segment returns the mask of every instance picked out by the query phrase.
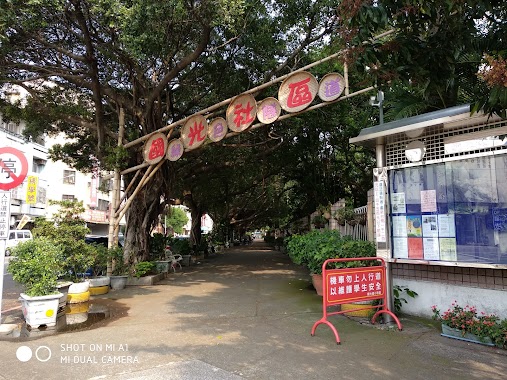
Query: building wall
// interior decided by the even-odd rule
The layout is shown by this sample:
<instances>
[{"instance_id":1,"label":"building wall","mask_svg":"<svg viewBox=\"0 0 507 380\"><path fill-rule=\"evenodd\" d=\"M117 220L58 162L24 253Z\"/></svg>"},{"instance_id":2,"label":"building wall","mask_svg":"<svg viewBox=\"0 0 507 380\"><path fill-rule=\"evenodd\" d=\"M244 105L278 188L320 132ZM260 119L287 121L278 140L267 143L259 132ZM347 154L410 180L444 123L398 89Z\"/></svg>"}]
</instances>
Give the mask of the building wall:
<instances>
[{"instance_id":1,"label":"building wall","mask_svg":"<svg viewBox=\"0 0 507 380\"><path fill-rule=\"evenodd\" d=\"M79 172L60 161L55 162L48 159L48 150L54 143L61 143L65 141L63 137L39 139L35 142L27 142L22 135L24 123L16 124L8 123L2 119L0 114L0 146L15 148L24 154L28 163L28 176L34 175L38 177L37 203L32 205L26 202L27 179L19 186L11 190L11 216L10 220L11 228L15 228L18 223L25 214L33 220L37 217L51 217L58 207L49 205L49 200L62 200L64 196L70 196L83 202L86 210L83 216L93 234L102 235L107 235L109 214L109 210L105 207L110 201L110 193L97 191L97 207L92 206L91 193L92 179L91 175ZM64 183L65 170L76 172L74 184ZM102 209L99 209L99 201Z\"/></svg>"},{"instance_id":2,"label":"building wall","mask_svg":"<svg viewBox=\"0 0 507 380\"><path fill-rule=\"evenodd\" d=\"M418 292L416 299L404 297L409 302L403 305L403 312L420 316L431 317L431 306L436 305L441 309L445 310L456 300L463 306L467 305L476 306L479 312L495 313L502 318L507 318L506 302L507 298L507 269L496 269L429 265L392 263L393 285L407 286L411 290Z\"/></svg>"},{"instance_id":3,"label":"building wall","mask_svg":"<svg viewBox=\"0 0 507 380\"><path fill-rule=\"evenodd\" d=\"M388 260L393 284L407 287L419 294L415 299L403 296L409 302L401 307L404 313L428 317L432 316L431 308L435 304L443 313L456 301L460 306L475 306L479 312L492 313L507 319L507 266L505 250L507 229L503 228L504 223L503 212L506 206L504 174L507 161L507 141L502 137L507 125L507 121L477 117L473 118L465 115L457 120L446 123L425 121L426 125L418 130L416 137L410 135L411 130L395 132L385 136L385 140L377 148L382 151L385 143L385 161L381 160L387 172L389 192L386 196L389 234L393 223L392 216L419 214L426 216L452 214L462 218L458 229L458 221L455 220L455 232L451 235L441 235L440 229L436 238L452 237L456 240L457 254L455 260L448 255L443 257L403 255L400 244L396 247L393 237L388 235L387 243L378 243L378 254ZM457 200L457 189L464 192L459 197L468 200L469 210L449 207L449 211L433 210L408 211L408 192L411 191L412 201L414 192L435 188L439 208L441 203L461 202L460 206L467 205L466 200ZM407 161L405 151L409 143L415 139L423 141L426 147L426 155L422 161L412 163ZM429 168L418 180L405 175L404 182L414 187L403 189L403 184L397 183L395 175L405 169L411 173L417 170ZM392 211L389 202L392 193L405 194L406 211ZM445 164L445 176L451 173L452 181L458 180L461 188L452 182L440 182L443 164ZM482 170L491 176L490 182L497 186L494 190L484 178L477 170ZM454 198L440 197L444 191L454 193ZM403 237L398 228L395 237ZM466 231L476 228L469 236ZM434 237L429 232L423 237ZM476 190L487 188L482 192ZM482 233L485 228L488 234ZM465 191L472 192L470 196ZM468 173L463 175L466 168ZM368 219L376 221L374 217Z\"/></svg>"}]
</instances>

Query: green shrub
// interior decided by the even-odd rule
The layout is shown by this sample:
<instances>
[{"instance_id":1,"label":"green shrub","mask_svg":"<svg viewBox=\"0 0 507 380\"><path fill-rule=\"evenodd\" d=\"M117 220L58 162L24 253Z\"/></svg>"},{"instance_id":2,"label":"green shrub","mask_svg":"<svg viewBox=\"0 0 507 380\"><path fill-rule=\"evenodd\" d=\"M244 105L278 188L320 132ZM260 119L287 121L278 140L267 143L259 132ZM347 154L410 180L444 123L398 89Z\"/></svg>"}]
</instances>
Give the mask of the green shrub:
<instances>
[{"instance_id":1,"label":"green shrub","mask_svg":"<svg viewBox=\"0 0 507 380\"><path fill-rule=\"evenodd\" d=\"M375 247L372 242L353 240L348 237L341 237L339 231L335 230L313 230L306 234L302 235L293 235L287 239L287 252L292 261L297 264L307 266L312 274L322 274L322 264L328 259L341 258L375 257L376 253ZM374 259L370 261L360 261L341 263L337 263L331 266L337 268L367 266L378 265Z\"/></svg>"},{"instance_id":2,"label":"green shrub","mask_svg":"<svg viewBox=\"0 0 507 380\"><path fill-rule=\"evenodd\" d=\"M92 272L92 276L101 276L106 275L109 256L108 252L108 248L101 244L91 243L93 244L88 244L92 247L93 257L93 261L91 265Z\"/></svg>"},{"instance_id":3,"label":"green shrub","mask_svg":"<svg viewBox=\"0 0 507 380\"><path fill-rule=\"evenodd\" d=\"M144 261L136 264L134 270L134 274L137 278L148 275L157 273L156 272L156 264L152 262Z\"/></svg>"},{"instance_id":4,"label":"green shrub","mask_svg":"<svg viewBox=\"0 0 507 380\"><path fill-rule=\"evenodd\" d=\"M130 269L129 265L125 263L124 258L123 252L123 248L116 246L118 247L109 248L107 251L108 256L108 260L110 260L112 264L112 275L116 276L129 275L130 273Z\"/></svg>"},{"instance_id":5,"label":"green shrub","mask_svg":"<svg viewBox=\"0 0 507 380\"><path fill-rule=\"evenodd\" d=\"M267 235L264 238L264 240L267 244L271 245L275 245L275 237L271 235Z\"/></svg>"},{"instance_id":6,"label":"green shrub","mask_svg":"<svg viewBox=\"0 0 507 380\"><path fill-rule=\"evenodd\" d=\"M42 218L37 218L33 232L35 238L42 237L49 239L56 245L62 247L62 251L60 259L63 266L62 277L78 283L83 278L79 276L88 270L94 261L95 249L85 242L86 235L90 233L90 229L86 227L86 223L81 216L85 210L82 202L64 200L66 201L50 201L50 204L59 206L59 211L53 215L51 220L46 220Z\"/></svg>"},{"instance_id":7,"label":"green shrub","mask_svg":"<svg viewBox=\"0 0 507 380\"><path fill-rule=\"evenodd\" d=\"M167 239L164 235L159 233L155 233L149 239L149 254L151 259L156 260L161 260L165 258L165 248L167 244Z\"/></svg>"},{"instance_id":8,"label":"green shrub","mask_svg":"<svg viewBox=\"0 0 507 380\"><path fill-rule=\"evenodd\" d=\"M167 244L171 247L171 251L175 254L186 255L190 255L192 250L190 244L189 239L170 239Z\"/></svg>"},{"instance_id":9,"label":"green shrub","mask_svg":"<svg viewBox=\"0 0 507 380\"><path fill-rule=\"evenodd\" d=\"M47 238L37 238L19 244L11 250L13 257L8 266L8 270L12 275L14 280L19 283L24 287L24 292L29 296L43 296L58 293L56 289L58 277L63 268L61 262L63 248Z\"/></svg>"}]
</instances>

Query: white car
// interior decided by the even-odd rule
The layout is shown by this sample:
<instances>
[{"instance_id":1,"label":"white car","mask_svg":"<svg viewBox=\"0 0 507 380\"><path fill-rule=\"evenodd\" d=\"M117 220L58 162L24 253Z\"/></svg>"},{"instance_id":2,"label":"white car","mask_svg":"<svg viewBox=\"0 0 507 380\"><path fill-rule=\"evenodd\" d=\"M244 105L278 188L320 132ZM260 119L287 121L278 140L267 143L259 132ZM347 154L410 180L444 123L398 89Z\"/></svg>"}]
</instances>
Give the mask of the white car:
<instances>
[{"instance_id":1,"label":"white car","mask_svg":"<svg viewBox=\"0 0 507 380\"><path fill-rule=\"evenodd\" d=\"M30 230L10 230L9 233L6 243L5 257L10 255L10 249L16 246L21 242L27 241L32 239L33 238L32 234Z\"/></svg>"}]
</instances>

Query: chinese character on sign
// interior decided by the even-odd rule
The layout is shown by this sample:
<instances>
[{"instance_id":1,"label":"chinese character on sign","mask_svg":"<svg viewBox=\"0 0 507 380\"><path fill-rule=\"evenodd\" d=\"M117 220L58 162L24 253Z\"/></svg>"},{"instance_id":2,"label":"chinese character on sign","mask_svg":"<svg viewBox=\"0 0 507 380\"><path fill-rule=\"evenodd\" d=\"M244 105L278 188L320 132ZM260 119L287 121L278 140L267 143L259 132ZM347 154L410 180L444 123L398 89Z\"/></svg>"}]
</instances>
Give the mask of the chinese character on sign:
<instances>
[{"instance_id":1,"label":"chinese character on sign","mask_svg":"<svg viewBox=\"0 0 507 380\"><path fill-rule=\"evenodd\" d=\"M340 81L338 78L334 80L331 80L325 83L325 95L330 98L337 94L341 93Z\"/></svg>"},{"instance_id":2,"label":"chinese character on sign","mask_svg":"<svg viewBox=\"0 0 507 380\"><path fill-rule=\"evenodd\" d=\"M214 124L213 133L213 138L220 138L222 135L224 131L224 127L222 123L221 122Z\"/></svg>"},{"instance_id":3,"label":"chinese character on sign","mask_svg":"<svg viewBox=\"0 0 507 380\"><path fill-rule=\"evenodd\" d=\"M201 121L198 125L195 121L193 127L190 127L190 132L188 137L190 138L189 146L191 146L196 142L200 142L204 140L206 136L203 132L204 132L204 127Z\"/></svg>"},{"instance_id":4,"label":"chinese character on sign","mask_svg":"<svg viewBox=\"0 0 507 380\"><path fill-rule=\"evenodd\" d=\"M312 100L312 95L309 89L308 84L310 82L310 78L307 78L301 81L289 84L290 91L287 102L287 106L290 108L293 108L310 103Z\"/></svg>"},{"instance_id":5,"label":"chinese character on sign","mask_svg":"<svg viewBox=\"0 0 507 380\"><path fill-rule=\"evenodd\" d=\"M11 174L14 173L16 173L15 163L17 163L15 161L11 159L5 160L4 161L0 159L0 165L2 168L1 173L6 173L6 177L4 178L11 178Z\"/></svg>"},{"instance_id":6,"label":"chinese character on sign","mask_svg":"<svg viewBox=\"0 0 507 380\"><path fill-rule=\"evenodd\" d=\"M173 157L180 157L182 154L182 146L179 144L174 144L171 146L170 155Z\"/></svg>"},{"instance_id":7,"label":"chinese character on sign","mask_svg":"<svg viewBox=\"0 0 507 380\"><path fill-rule=\"evenodd\" d=\"M155 158L163 157L165 153L164 148L165 148L164 144L164 140L162 138L158 138L154 140L153 141L149 150L149 154L148 156L150 160L157 159Z\"/></svg>"},{"instance_id":8,"label":"chinese character on sign","mask_svg":"<svg viewBox=\"0 0 507 380\"><path fill-rule=\"evenodd\" d=\"M264 105L263 104L262 110L263 118L267 120L268 120L279 117L278 116L277 108L275 102Z\"/></svg>"},{"instance_id":9,"label":"chinese character on sign","mask_svg":"<svg viewBox=\"0 0 507 380\"><path fill-rule=\"evenodd\" d=\"M243 104L236 104L235 107L234 114L236 115L234 119L234 123L237 128L240 129L242 125L247 125L251 123L254 119L251 115L251 113L254 108L254 107L250 105L250 102L247 102L246 106L243 109Z\"/></svg>"}]
</instances>

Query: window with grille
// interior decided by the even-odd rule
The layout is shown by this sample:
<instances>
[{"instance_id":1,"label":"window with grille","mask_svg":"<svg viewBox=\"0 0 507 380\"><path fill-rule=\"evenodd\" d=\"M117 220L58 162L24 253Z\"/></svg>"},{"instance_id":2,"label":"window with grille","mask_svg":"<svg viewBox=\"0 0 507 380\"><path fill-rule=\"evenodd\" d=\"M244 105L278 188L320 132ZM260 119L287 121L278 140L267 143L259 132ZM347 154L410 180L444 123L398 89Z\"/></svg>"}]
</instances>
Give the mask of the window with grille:
<instances>
[{"instance_id":1,"label":"window with grille","mask_svg":"<svg viewBox=\"0 0 507 380\"><path fill-rule=\"evenodd\" d=\"M71 170L64 170L63 177L63 183L66 184L75 184L75 178L76 172Z\"/></svg>"}]
</instances>

